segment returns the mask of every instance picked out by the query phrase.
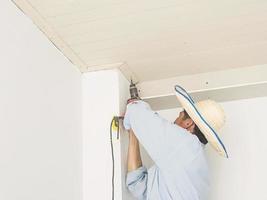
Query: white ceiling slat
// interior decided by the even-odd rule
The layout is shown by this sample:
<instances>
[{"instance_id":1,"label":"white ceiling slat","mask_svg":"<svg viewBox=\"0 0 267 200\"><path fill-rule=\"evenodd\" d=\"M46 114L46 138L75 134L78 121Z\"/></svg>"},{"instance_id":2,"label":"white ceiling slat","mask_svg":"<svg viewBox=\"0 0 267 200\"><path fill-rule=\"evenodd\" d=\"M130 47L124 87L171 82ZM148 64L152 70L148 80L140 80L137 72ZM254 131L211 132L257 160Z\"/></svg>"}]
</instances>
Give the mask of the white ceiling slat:
<instances>
[{"instance_id":1,"label":"white ceiling slat","mask_svg":"<svg viewBox=\"0 0 267 200\"><path fill-rule=\"evenodd\" d=\"M100 6L96 8L92 7L88 7L90 8L84 12L76 12L72 14L64 15L57 15L53 17L49 17L48 20L55 25L61 28L78 24L89 23L93 21L108 19L113 18L117 18L124 17L128 15L140 15L140 13L148 12L175 6L184 7L182 6L186 3L182 3L176 0L155 1L151 0L143 1L137 0L139 1L126 1L110 5L109 4ZM190 3L188 2L185 4L187 5Z\"/></svg>"},{"instance_id":2,"label":"white ceiling slat","mask_svg":"<svg viewBox=\"0 0 267 200\"><path fill-rule=\"evenodd\" d=\"M170 9L161 10L157 12L150 12L149 15L130 15L123 18L112 18L103 20L95 21L89 23L79 24L67 27L62 29L60 28L56 29L62 34L63 37L68 37L76 35L77 31L81 33L80 37L81 36L90 36L90 34L103 32L101 33L106 34L100 37L104 37L106 35L110 35L110 34L115 36L124 34L124 35L128 34L137 33L141 31L145 32L150 29L152 29L155 31L159 31L165 28L170 27L175 27L175 22L182 23L178 13L172 8L168 8ZM172 12L169 11L172 10Z\"/></svg>"},{"instance_id":3,"label":"white ceiling slat","mask_svg":"<svg viewBox=\"0 0 267 200\"><path fill-rule=\"evenodd\" d=\"M68 0L62 1L56 0L54 1L50 0L46 1L28 0L39 10L41 10L44 17L49 17L64 16L62 17L76 13L84 13L89 11L87 10L95 9L103 6L116 4L122 2L122 0L110 0L92 1Z\"/></svg>"},{"instance_id":4,"label":"white ceiling slat","mask_svg":"<svg viewBox=\"0 0 267 200\"><path fill-rule=\"evenodd\" d=\"M164 1L160 0L148 0L144 1L140 0L133 1L127 0L111 0L89 1L82 0L68 1L62 2L57 0L55 1L43 1L29 0L38 8L42 8L42 12L45 17L50 18L60 18L62 19L66 17L71 18L75 16L79 15L80 19L77 21L81 21L84 17L88 17L96 15L100 16L104 15L107 16L110 14L114 14L116 13L111 11L121 11L117 8L121 8L122 13L124 13L123 10L133 11L134 12L140 10L149 9L153 9L173 5L180 5L187 4L195 0L180 1L176 0L168 0ZM73 9L65 9L72 6L73 6ZM51 6L53 8L50 10Z\"/></svg>"},{"instance_id":5,"label":"white ceiling slat","mask_svg":"<svg viewBox=\"0 0 267 200\"><path fill-rule=\"evenodd\" d=\"M193 20L217 20L224 19L235 16L239 16L250 13L252 14L261 12L265 13L266 9L266 4L250 4L246 5L244 2L234 1L222 1L225 3L220 3L218 7L215 1L201 2L194 2L181 3L177 3L180 1L173 1L162 1L157 4L154 2L149 1L141 2L134 2L114 5L112 6L103 5L97 9L88 9L87 13L74 13L73 16L64 16L60 24L54 24L59 27L65 22L69 25L68 29L73 26L72 30L73 29L79 28L79 25L87 27L91 22L95 21L99 21L107 19L108 20L112 19L116 24L116 18L125 18L125 16L131 16L131 18L141 19L146 18L147 15L153 15L154 19L161 19L161 17L178 16L176 20L183 17L183 19L187 21L184 23L189 23ZM74 15L79 22L72 22L71 20ZM56 16L54 18L60 17L62 16ZM161 14L163 11L163 15Z\"/></svg>"},{"instance_id":6,"label":"white ceiling slat","mask_svg":"<svg viewBox=\"0 0 267 200\"><path fill-rule=\"evenodd\" d=\"M222 20L222 18L219 24L215 19L209 20L205 18L201 19L195 17L188 19L180 15L178 10L175 8L168 8L163 11L157 12L152 12L148 15L142 16L143 15L133 16L127 16L124 18L109 19L96 21L86 24L80 24L76 26L69 26L63 29L57 28L57 30L64 39L68 41L70 45L97 41L111 39L115 37L123 37L131 35L151 33L160 33L170 31L175 31L179 33L179 31L187 30L192 32L196 31L202 27L208 26L212 27L229 23L231 24L236 22L236 25L243 24L253 25L257 20L262 19L260 20L266 19L265 16L267 11L264 13L261 12L248 15L235 16ZM263 27L262 25L257 28ZM247 23L251 22L251 24Z\"/></svg>"},{"instance_id":7,"label":"white ceiling slat","mask_svg":"<svg viewBox=\"0 0 267 200\"><path fill-rule=\"evenodd\" d=\"M174 50L173 48L179 49L181 48L186 52L203 50L204 49L210 48L210 49L222 46L227 47L236 44L236 45L254 41L254 42L267 41L267 36L266 34L267 30L267 26L263 26L262 30L253 29L253 26L260 26L255 23L251 26L239 24L239 26L235 25L224 27L213 27L212 29L208 29L198 30L198 32L182 31L178 32L170 32L158 34L150 35L152 34L135 35L130 37L125 37L123 41L121 38L116 38L111 40L107 40L90 43L86 43L79 45L70 45L75 49L78 54L85 52L93 56L95 53L99 53L103 54L107 51L115 51L119 50L124 51L129 48L137 50L141 47L148 50L158 48L166 48L172 51ZM227 28L227 30L232 29L230 33L223 31ZM242 34L239 30L243 30Z\"/></svg>"}]
</instances>

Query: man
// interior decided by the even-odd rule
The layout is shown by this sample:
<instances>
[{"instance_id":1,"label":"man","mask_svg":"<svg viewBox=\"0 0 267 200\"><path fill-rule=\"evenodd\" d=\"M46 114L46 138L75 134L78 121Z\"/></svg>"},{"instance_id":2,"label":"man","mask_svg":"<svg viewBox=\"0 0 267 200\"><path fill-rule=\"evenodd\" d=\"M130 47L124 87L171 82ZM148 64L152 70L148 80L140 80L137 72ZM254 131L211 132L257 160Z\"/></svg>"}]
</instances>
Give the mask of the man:
<instances>
[{"instance_id":1,"label":"man","mask_svg":"<svg viewBox=\"0 0 267 200\"><path fill-rule=\"evenodd\" d=\"M175 86L177 98L184 109L174 123L172 123L162 118L156 113L151 110L149 105L142 101L134 101L128 104L124 120L124 128L129 131L128 171L126 183L131 193L139 200L206 200L209 192L209 183L208 168L203 149L203 146L209 142L221 155L228 157L225 147L216 132L223 126L225 117L222 109L215 101L207 100L195 103L185 90L179 86ZM139 147L139 140L153 160L155 165L148 170L142 165Z\"/></svg>"}]
</instances>

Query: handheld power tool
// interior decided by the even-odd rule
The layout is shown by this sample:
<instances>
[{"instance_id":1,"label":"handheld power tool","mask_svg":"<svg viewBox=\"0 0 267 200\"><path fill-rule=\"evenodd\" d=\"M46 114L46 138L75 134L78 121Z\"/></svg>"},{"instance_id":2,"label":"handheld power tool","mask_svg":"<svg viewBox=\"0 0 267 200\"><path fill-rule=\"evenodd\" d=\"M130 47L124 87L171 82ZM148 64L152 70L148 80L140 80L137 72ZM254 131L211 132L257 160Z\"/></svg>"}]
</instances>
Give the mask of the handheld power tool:
<instances>
[{"instance_id":1,"label":"handheld power tool","mask_svg":"<svg viewBox=\"0 0 267 200\"><path fill-rule=\"evenodd\" d=\"M136 86L137 83L135 83L131 80L130 88L129 88L131 99L129 100L140 100L139 93L138 95L138 90Z\"/></svg>"}]
</instances>

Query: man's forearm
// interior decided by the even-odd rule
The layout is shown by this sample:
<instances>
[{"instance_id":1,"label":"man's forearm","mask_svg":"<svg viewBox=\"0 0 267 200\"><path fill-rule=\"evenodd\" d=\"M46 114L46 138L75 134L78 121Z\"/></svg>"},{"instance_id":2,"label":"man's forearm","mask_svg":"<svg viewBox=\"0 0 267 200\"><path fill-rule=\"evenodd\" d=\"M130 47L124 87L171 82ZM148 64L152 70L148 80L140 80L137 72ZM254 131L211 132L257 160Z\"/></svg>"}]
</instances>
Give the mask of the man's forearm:
<instances>
[{"instance_id":1,"label":"man's forearm","mask_svg":"<svg viewBox=\"0 0 267 200\"><path fill-rule=\"evenodd\" d=\"M140 153L139 142L135 135L134 134L134 133L131 128L129 131L129 139L128 156L128 172L135 170L142 166L142 162Z\"/></svg>"}]
</instances>

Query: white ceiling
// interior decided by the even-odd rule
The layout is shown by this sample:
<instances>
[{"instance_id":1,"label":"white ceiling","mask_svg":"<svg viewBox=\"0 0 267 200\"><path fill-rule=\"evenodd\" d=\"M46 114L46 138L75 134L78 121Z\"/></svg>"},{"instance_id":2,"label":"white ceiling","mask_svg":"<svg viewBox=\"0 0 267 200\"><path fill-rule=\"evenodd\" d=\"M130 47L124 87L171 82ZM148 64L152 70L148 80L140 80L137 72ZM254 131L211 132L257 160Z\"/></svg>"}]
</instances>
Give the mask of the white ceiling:
<instances>
[{"instance_id":1,"label":"white ceiling","mask_svg":"<svg viewBox=\"0 0 267 200\"><path fill-rule=\"evenodd\" d=\"M141 81L153 80L188 74L220 70L238 67L244 67L267 63L267 0L261 0L133 0L25 0L13 0L26 14L30 16L33 20L59 49L75 64L83 71L112 67L126 63L127 69Z\"/></svg>"}]
</instances>

